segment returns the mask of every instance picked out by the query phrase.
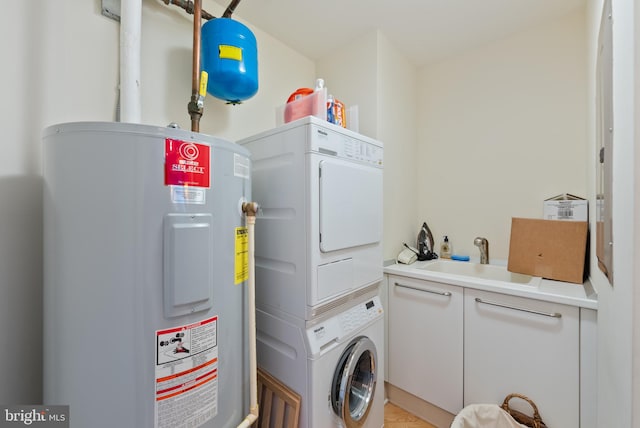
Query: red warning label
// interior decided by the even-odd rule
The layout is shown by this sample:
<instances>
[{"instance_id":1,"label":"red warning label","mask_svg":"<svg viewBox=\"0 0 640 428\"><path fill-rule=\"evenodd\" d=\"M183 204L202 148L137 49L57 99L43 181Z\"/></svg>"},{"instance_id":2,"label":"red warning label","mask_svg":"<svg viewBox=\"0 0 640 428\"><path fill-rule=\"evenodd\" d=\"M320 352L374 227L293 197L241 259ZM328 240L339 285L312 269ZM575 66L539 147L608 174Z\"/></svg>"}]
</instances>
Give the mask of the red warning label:
<instances>
[{"instance_id":1,"label":"red warning label","mask_svg":"<svg viewBox=\"0 0 640 428\"><path fill-rule=\"evenodd\" d=\"M210 188L210 148L208 145L170 139L165 139L165 185L177 185Z\"/></svg>"}]
</instances>

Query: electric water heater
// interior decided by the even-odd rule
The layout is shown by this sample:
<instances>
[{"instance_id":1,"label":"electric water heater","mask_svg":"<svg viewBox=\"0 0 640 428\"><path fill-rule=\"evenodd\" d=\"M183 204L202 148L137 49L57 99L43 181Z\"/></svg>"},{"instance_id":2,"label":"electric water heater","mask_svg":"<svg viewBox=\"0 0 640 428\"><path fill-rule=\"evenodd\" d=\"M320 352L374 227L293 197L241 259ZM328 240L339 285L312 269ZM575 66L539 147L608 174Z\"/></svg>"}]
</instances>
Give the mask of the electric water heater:
<instances>
[{"instance_id":1,"label":"electric water heater","mask_svg":"<svg viewBox=\"0 0 640 428\"><path fill-rule=\"evenodd\" d=\"M43 131L44 198L44 404L69 405L71 427L185 428L190 427L224 428L237 426L248 412L249 386L246 286L247 276L247 236L241 204L250 199L249 151L222 139L178 129L119 123L86 123L54 124Z\"/></svg>"}]
</instances>

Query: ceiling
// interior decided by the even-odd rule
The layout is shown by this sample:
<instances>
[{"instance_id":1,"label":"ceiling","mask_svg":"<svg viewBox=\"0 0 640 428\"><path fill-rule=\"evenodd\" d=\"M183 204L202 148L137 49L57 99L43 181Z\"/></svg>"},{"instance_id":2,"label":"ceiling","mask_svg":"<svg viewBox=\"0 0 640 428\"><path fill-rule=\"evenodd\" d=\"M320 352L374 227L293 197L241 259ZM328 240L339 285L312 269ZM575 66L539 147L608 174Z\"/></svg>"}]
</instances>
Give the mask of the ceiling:
<instances>
[{"instance_id":1,"label":"ceiling","mask_svg":"<svg viewBox=\"0 0 640 428\"><path fill-rule=\"evenodd\" d=\"M312 60L322 59L343 45L377 29L412 62L417 66L428 64L501 38L523 29L564 15L584 6L587 0L322 0L242 0L235 10L234 15L256 26ZM224 7L229 6L230 0L214 0Z\"/></svg>"}]
</instances>

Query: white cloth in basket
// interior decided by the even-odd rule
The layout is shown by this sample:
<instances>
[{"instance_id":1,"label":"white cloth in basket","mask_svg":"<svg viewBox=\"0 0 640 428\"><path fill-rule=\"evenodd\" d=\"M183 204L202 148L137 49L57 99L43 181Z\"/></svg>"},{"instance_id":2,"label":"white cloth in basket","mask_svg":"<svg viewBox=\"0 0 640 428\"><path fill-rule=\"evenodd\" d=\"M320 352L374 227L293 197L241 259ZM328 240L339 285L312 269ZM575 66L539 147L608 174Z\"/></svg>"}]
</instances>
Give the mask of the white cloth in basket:
<instances>
[{"instance_id":1,"label":"white cloth in basket","mask_svg":"<svg viewBox=\"0 0 640 428\"><path fill-rule=\"evenodd\" d=\"M450 428L527 428L526 426L517 422L505 411L499 405L493 404L472 404L463 408L455 417Z\"/></svg>"}]
</instances>

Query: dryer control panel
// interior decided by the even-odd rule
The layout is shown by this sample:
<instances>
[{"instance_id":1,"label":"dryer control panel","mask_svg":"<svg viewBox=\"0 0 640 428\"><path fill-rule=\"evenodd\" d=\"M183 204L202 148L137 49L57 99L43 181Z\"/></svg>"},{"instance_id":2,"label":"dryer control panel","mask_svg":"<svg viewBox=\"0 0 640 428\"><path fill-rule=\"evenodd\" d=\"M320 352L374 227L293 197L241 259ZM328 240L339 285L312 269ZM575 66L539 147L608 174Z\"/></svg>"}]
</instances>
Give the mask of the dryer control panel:
<instances>
[{"instance_id":1,"label":"dryer control panel","mask_svg":"<svg viewBox=\"0 0 640 428\"><path fill-rule=\"evenodd\" d=\"M349 308L339 314L310 327L306 331L307 338L309 345L311 354L322 353L332 348L340 343L351 339L351 335L356 333L372 322L382 318L384 313L381 301L379 296L375 296Z\"/></svg>"},{"instance_id":2,"label":"dryer control panel","mask_svg":"<svg viewBox=\"0 0 640 428\"><path fill-rule=\"evenodd\" d=\"M310 147L311 151L346 159L353 160L364 163L368 165L382 168L383 164L383 150L382 143L361 135L354 136L338 131L334 130L327 126L320 126L313 123L310 136Z\"/></svg>"}]
</instances>

